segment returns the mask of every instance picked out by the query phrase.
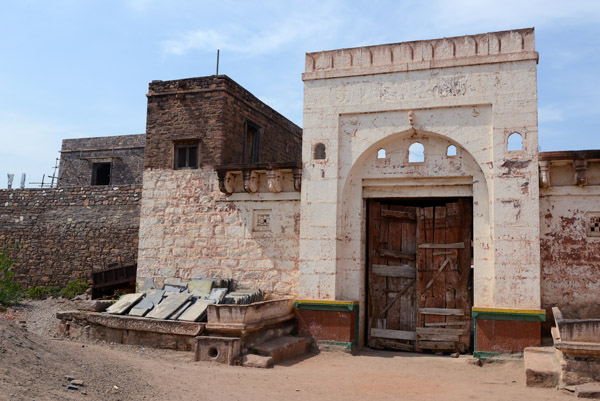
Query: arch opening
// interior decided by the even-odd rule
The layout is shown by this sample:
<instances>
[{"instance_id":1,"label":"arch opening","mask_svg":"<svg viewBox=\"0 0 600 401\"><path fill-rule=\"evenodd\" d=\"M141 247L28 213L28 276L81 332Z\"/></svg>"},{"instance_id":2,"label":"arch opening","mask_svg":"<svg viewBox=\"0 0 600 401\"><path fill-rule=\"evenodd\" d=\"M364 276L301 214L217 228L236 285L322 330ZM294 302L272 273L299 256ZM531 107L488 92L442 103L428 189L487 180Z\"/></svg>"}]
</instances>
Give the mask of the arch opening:
<instances>
[{"instance_id":1,"label":"arch opening","mask_svg":"<svg viewBox=\"0 0 600 401\"><path fill-rule=\"evenodd\" d=\"M508 136L507 146L507 150L510 151L522 151L523 149L523 139L521 134L516 132L513 133Z\"/></svg>"},{"instance_id":2,"label":"arch opening","mask_svg":"<svg viewBox=\"0 0 600 401\"><path fill-rule=\"evenodd\" d=\"M408 159L409 163L417 163L424 162L425 157L424 146L419 142L413 142L415 143L411 144L408 150Z\"/></svg>"}]
</instances>

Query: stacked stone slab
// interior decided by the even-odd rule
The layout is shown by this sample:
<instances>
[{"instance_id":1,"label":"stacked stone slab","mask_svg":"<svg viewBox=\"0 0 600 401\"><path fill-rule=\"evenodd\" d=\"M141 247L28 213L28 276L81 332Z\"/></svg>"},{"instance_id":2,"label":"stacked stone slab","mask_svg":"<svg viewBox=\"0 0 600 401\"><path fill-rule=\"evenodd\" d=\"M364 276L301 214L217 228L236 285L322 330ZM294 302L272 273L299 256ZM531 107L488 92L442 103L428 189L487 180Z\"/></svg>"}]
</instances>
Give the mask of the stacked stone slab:
<instances>
[{"instance_id":1,"label":"stacked stone slab","mask_svg":"<svg viewBox=\"0 0 600 401\"><path fill-rule=\"evenodd\" d=\"M241 289L237 291L228 293L231 286L231 279L216 278L212 279L195 280L188 283L181 283L177 285L165 285L163 290L150 289L143 293L127 294L123 296L114 304L109 307L106 312L113 314L127 314L131 316L144 317L159 319L177 320L194 322L206 320L208 306L212 304L233 304L240 305L263 301L264 295L263 291L259 289Z\"/></svg>"}]
</instances>

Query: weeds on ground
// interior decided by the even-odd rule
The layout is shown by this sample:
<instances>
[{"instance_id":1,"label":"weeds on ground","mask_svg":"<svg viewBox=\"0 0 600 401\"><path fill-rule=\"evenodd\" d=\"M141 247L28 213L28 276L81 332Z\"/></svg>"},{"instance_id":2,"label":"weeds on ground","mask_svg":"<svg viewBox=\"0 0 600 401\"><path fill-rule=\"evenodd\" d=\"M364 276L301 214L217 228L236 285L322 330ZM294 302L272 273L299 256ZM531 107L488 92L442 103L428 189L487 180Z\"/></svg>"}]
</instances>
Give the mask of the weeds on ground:
<instances>
[{"instance_id":1,"label":"weeds on ground","mask_svg":"<svg viewBox=\"0 0 600 401\"><path fill-rule=\"evenodd\" d=\"M48 286L47 288L46 286L47 293L50 297L54 298L58 298L59 297L61 292L61 288L60 287L52 286Z\"/></svg>"},{"instance_id":2,"label":"weeds on ground","mask_svg":"<svg viewBox=\"0 0 600 401\"><path fill-rule=\"evenodd\" d=\"M89 287L89 283L83 280L78 279L70 281L60 292L60 295L65 298L71 299L78 295L85 293Z\"/></svg>"},{"instance_id":3,"label":"weeds on ground","mask_svg":"<svg viewBox=\"0 0 600 401\"><path fill-rule=\"evenodd\" d=\"M20 284L14 280L15 274L11 267L14 262L8 258L5 250L0 250L0 306L7 307L17 305L23 298L23 290Z\"/></svg>"},{"instance_id":4,"label":"weeds on ground","mask_svg":"<svg viewBox=\"0 0 600 401\"><path fill-rule=\"evenodd\" d=\"M35 287L30 287L27 291L27 297L30 299L39 300L47 298L49 296L49 292L48 289L42 286L33 286Z\"/></svg>"}]
</instances>

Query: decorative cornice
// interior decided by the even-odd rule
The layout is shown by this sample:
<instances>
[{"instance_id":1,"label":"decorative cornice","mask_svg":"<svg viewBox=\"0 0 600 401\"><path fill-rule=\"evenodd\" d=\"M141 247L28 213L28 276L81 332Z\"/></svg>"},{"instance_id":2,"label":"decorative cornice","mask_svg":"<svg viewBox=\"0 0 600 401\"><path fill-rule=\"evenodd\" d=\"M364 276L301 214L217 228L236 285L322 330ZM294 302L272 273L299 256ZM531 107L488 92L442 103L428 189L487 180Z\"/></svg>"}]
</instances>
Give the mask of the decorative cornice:
<instances>
[{"instance_id":1,"label":"decorative cornice","mask_svg":"<svg viewBox=\"0 0 600 401\"><path fill-rule=\"evenodd\" d=\"M535 50L534 28L523 29L439 39L362 47L310 53L306 53L306 62L303 80L307 81L311 80L387 73L450 67L530 60L538 60L538 54Z\"/></svg>"}]
</instances>

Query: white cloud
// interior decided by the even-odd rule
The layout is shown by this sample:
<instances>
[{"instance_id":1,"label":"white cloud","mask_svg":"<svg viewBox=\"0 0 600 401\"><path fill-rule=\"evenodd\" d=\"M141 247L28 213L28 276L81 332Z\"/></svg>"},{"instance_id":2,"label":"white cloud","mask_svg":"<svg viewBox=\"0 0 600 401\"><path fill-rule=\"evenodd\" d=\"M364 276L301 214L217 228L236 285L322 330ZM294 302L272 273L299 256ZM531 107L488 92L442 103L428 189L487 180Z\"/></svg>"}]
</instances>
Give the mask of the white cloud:
<instances>
[{"instance_id":1,"label":"white cloud","mask_svg":"<svg viewBox=\"0 0 600 401\"><path fill-rule=\"evenodd\" d=\"M323 40L337 34L340 21L336 14L336 8L337 1L321 4L319 14L312 14L313 10L309 4L304 4L296 9L281 9L285 13L280 15L273 14L261 24L250 25L226 24L213 28L191 30L176 34L174 38L162 41L160 45L164 54L182 55L194 50L205 51L225 50L243 55L262 55L286 49L294 43L311 38L319 38Z\"/></svg>"}]
</instances>

